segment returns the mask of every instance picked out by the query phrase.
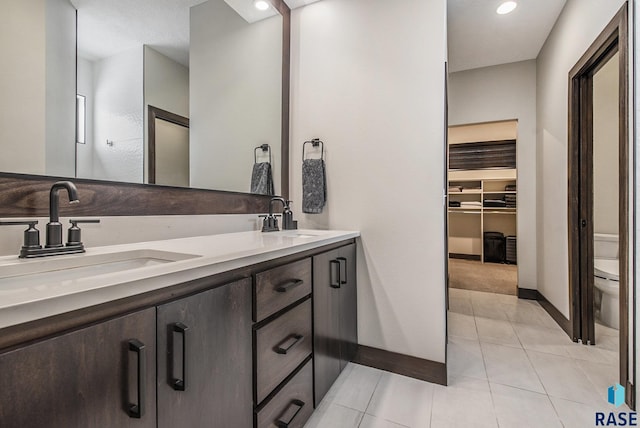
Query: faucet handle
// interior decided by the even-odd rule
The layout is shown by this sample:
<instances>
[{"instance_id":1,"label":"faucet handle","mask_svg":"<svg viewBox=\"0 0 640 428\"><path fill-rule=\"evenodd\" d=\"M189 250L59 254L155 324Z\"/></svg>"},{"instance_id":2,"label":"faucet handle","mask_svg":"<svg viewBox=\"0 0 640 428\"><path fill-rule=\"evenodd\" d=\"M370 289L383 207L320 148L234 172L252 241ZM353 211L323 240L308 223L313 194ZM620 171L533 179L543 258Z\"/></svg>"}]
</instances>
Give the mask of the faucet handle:
<instances>
[{"instance_id":1,"label":"faucet handle","mask_svg":"<svg viewBox=\"0 0 640 428\"><path fill-rule=\"evenodd\" d=\"M83 245L81 239L81 230L78 226L79 223L100 223L100 219L70 219L69 221L72 225L68 230L67 246L72 246L76 245L79 246Z\"/></svg>"},{"instance_id":2,"label":"faucet handle","mask_svg":"<svg viewBox=\"0 0 640 428\"><path fill-rule=\"evenodd\" d=\"M37 249L41 248L39 236L39 230L34 227L38 224L38 220L27 220L23 221L0 221L0 226L27 225L28 227L24 232L24 238L22 250L33 249Z\"/></svg>"},{"instance_id":3,"label":"faucet handle","mask_svg":"<svg viewBox=\"0 0 640 428\"><path fill-rule=\"evenodd\" d=\"M70 219L69 222L73 225L77 226L77 224L82 223L100 223L100 219Z\"/></svg>"},{"instance_id":4,"label":"faucet handle","mask_svg":"<svg viewBox=\"0 0 640 428\"><path fill-rule=\"evenodd\" d=\"M277 217L280 217L280 215L276 215L272 214L270 215L259 215L259 217L264 217L263 223L262 232L268 232L279 231L279 229Z\"/></svg>"}]
</instances>

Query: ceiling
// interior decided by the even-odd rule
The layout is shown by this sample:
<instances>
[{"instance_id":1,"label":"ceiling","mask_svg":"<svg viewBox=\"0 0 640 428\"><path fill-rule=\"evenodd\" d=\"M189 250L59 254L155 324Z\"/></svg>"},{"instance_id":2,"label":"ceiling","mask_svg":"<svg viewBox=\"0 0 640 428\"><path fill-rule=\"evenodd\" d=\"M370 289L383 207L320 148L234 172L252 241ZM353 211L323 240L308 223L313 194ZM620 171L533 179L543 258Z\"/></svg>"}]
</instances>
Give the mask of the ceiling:
<instances>
[{"instance_id":1,"label":"ceiling","mask_svg":"<svg viewBox=\"0 0 640 428\"><path fill-rule=\"evenodd\" d=\"M148 45L171 59L188 67L189 59L189 8L205 2L205 0L70 0L78 12L78 50L79 56L92 60L108 57L123 51L144 45ZM276 12L272 9L262 12L253 7L253 0L224 0L248 22L253 22L273 16ZM293 9L319 0L284 0Z\"/></svg>"},{"instance_id":2,"label":"ceiling","mask_svg":"<svg viewBox=\"0 0 640 428\"><path fill-rule=\"evenodd\" d=\"M449 71L453 72L538 58L538 54L567 0L516 0L519 6L512 12L505 15L498 15L495 10L505 0L448 0L448 47Z\"/></svg>"},{"instance_id":3,"label":"ceiling","mask_svg":"<svg viewBox=\"0 0 640 428\"><path fill-rule=\"evenodd\" d=\"M189 7L205 2L202 0L83 0L70 0L77 10L78 22L78 55L91 60L103 58L146 44L183 65L188 65L189 27Z\"/></svg>"},{"instance_id":4,"label":"ceiling","mask_svg":"<svg viewBox=\"0 0 640 428\"><path fill-rule=\"evenodd\" d=\"M499 15L494 11L503 0L448 0L448 30L449 70L452 72L526 60L536 58L564 5L567 0L519 0L516 10L506 15ZM188 67L189 31L189 8L207 0L70 0L78 11L78 49L80 56L93 60L106 57L144 44ZM253 0L224 0L250 23L274 15L273 9L262 13L253 8ZM320 0L284 0L292 10Z\"/></svg>"}]
</instances>

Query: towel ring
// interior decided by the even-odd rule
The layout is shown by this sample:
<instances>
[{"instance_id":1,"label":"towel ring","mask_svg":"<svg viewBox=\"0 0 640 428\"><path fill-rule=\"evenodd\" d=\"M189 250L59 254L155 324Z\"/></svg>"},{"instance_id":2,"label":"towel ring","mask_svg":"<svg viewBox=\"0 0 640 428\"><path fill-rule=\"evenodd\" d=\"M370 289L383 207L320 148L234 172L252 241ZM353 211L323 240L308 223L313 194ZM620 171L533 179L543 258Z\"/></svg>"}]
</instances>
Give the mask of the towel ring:
<instances>
[{"instance_id":1,"label":"towel ring","mask_svg":"<svg viewBox=\"0 0 640 428\"><path fill-rule=\"evenodd\" d=\"M257 160L257 156L258 150L262 150L264 152L268 152L269 156L269 161L270 165L272 163L271 154L271 149L269 145L270 144L262 144L261 146L255 147L254 152L254 163L258 163Z\"/></svg>"},{"instance_id":2,"label":"towel ring","mask_svg":"<svg viewBox=\"0 0 640 428\"><path fill-rule=\"evenodd\" d=\"M316 147L320 146L321 148L321 157L320 159L324 160L324 144L319 138L315 138L310 141L307 141L303 143L303 148L302 159L304 163L305 157L305 148L307 144L311 144L313 146L311 147Z\"/></svg>"}]
</instances>

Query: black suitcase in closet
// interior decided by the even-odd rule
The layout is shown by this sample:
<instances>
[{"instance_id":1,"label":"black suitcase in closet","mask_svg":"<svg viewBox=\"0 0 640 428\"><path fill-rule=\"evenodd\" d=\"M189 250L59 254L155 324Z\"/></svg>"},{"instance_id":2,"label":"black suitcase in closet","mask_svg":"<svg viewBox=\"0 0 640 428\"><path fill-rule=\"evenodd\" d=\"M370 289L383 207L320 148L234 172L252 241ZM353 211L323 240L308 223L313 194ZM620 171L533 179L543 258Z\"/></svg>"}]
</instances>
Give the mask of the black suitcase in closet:
<instances>
[{"instance_id":1,"label":"black suitcase in closet","mask_svg":"<svg viewBox=\"0 0 640 428\"><path fill-rule=\"evenodd\" d=\"M505 238L503 234L499 232L484 232L483 246L484 248L484 262L504 263L506 255L505 244Z\"/></svg>"},{"instance_id":2,"label":"black suitcase in closet","mask_svg":"<svg viewBox=\"0 0 640 428\"><path fill-rule=\"evenodd\" d=\"M505 262L511 264L517 264L517 241L516 236L506 236L506 255Z\"/></svg>"}]
</instances>

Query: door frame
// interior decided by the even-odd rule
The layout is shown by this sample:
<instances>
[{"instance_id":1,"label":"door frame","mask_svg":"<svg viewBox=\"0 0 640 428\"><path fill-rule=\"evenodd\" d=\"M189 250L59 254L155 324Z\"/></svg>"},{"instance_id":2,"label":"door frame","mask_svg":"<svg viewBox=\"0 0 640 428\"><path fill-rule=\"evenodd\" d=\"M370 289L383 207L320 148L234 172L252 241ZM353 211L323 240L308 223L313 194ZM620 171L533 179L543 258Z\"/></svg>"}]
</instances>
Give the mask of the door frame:
<instances>
[{"instance_id":1,"label":"door frame","mask_svg":"<svg viewBox=\"0 0 640 428\"><path fill-rule=\"evenodd\" d=\"M147 184L155 184L156 180L156 148L155 139L156 135L155 126L155 120L160 119L184 127L189 128L189 118L181 116L159 108L149 105L147 118L148 126L148 139L147 143L148 161L147 175L148 179Z\"/></svg>"},{"instance_id":2,"label":"door frame","mask_svg":"<svg viewBox=\"0 0 640 428\"><path fill-rule=\"evenodd\" d=\"M630 384L635 384L635 379L629 379L629 321L628 317L629 255L629 143L628 79L629 73L628 48L628 7L626 2L569 73L568 179L569 251L569 290L572 337L574 341L595 344L595 324L593 307L594 293L593 188L593 75L617 52L619 56L619 238L620 319L619 340L620 383L626 387L626 401L633 409L635 398Z\"/></svg>"}]
</instances>

